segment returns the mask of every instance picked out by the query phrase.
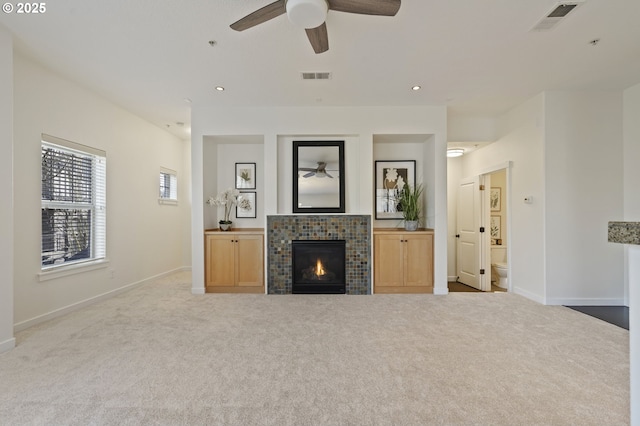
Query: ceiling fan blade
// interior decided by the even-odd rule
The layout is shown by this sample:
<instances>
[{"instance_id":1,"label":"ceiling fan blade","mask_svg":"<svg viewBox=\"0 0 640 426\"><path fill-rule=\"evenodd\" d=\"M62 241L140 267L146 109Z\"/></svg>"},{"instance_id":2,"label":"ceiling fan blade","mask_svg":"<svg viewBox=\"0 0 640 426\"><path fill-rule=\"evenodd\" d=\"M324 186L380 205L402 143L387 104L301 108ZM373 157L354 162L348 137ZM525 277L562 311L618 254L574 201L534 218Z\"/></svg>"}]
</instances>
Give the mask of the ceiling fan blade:
<instances>
[{"instance_id":1,"label":"ceiling fan blade","mask_svg":"<svg viewBox=\"0 0 640 426\"><path fill-rule=\"evenodd\" d=\"M315 171L308 173L304 175L303 174L303 178L307 178L312 176L315 175Z\"/></svg>"},{"instance_id":2,"label":"ceiling fan blade","mask_svg":"<svg viewBox=\"0 0 640 426\"><path fill-rule=\"evenodd\" d=\"M329 49L328 40L328 36L327 32L326 23L324 23L319 26L315 28L305 30L307 34L309 40L316 54L325 52Z\"/></svg>"},{"instance_id":3,"label":"ceiling fan blade","mask_svg":"<svg viewBox=\"0 0 640 426\"><path fill-rule=\"evenodd\" d=\"M330 178L332 178L334 177L325 171L325 175Z\"/></svg>"},{"instance_id":4,"label":"ceiling fan blade","mask_svg":"<svg viewBox=\"0 0 640 426\"><path fill-rule=\"evenodd\" d=\"M286 0L279 0L259 9L230 25L231 28L237 31L242 31L260 24L286 13Z\"/></svg>"},{"instance_id":5,"label":"ceiling fan blade","mask_svg":"<svg viewBox=\"0 0 640 426\"><path fill-rule=\"evenodd\" d=\"M312 171L314 172L318 169L312 168L298 168L299 171Z\"/></svg>"},{"instance_id":6,"label":"ceiling fan blade","mask_svg":"<svg viewBox=\"0 0 640 426\"><path fill-rule=\"evenodd\" d=\"M395 16L399 9L401 4L401 0L329 0L329 9L337 11L360 14L371 15Z\"/></svg>"}]
</instances>

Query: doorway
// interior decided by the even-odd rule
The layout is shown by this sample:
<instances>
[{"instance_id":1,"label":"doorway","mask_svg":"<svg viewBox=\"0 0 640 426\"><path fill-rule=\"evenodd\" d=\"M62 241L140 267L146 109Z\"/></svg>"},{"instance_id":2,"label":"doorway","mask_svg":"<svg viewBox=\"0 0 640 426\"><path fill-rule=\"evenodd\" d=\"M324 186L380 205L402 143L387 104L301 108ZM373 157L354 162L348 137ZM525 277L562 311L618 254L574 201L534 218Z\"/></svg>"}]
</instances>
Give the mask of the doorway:
<instances>
[{"instance_id":1,"label":"doorway","mask_svg":"<svg viewBox=\"0 0 640 426\"><path fill-rule=\"evenodd\" d=\"M509 280L510 272L510 204L510 169L511 163L507 162L485 170L482 174L461 179L455 187L456 192L455 237L455 275L449 279L449 292L463 291L503 292L511 291L512 286Z\"/></svg>"}]
</instances>

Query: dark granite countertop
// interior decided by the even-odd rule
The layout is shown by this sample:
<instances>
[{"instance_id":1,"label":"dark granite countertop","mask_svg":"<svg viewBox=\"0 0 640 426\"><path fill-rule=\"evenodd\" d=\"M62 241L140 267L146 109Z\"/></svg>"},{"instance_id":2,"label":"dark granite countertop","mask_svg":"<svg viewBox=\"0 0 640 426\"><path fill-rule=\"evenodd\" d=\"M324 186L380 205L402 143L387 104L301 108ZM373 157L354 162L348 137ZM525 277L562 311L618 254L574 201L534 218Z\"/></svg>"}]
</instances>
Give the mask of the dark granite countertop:
<instances>
[{"instance_id":1,"label":"dark granite countertop","mask_svg":"<svg viewBox=\"0 0 640 426\"><path fill-rule=\"evenodd\" d=\"M640 222L608 222L608 241L616 243L640 245Z\"/></svg>"}]
</instances>

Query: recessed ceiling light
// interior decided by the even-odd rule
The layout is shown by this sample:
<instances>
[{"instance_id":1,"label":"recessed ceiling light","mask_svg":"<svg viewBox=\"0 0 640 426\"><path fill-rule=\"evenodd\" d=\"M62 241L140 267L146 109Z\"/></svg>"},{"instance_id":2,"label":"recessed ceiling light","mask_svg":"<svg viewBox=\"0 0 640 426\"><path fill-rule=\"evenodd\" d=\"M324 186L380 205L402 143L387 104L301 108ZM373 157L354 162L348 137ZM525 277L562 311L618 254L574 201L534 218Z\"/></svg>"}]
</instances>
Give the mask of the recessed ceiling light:
<instances>
[{"instance_id":1,"label":"recessed ceiling light","mask_svg":"<svg viewBox=\"0 0 640 426\"><path fill-rule=\"evenodd\" d=\"M450 158L462 156L464 153L464 149L458 148L453 148L451 149L447 149L447 157L451 157Z\"/></svg>"},{"instance_id":2,"label":"recessed ceiling light","mask_svg":"<svg viewBox=\"0 0 640 426\"><path fill-rule=\"evenodd\" d=\"M225 88L221 86L217 86L216 85L215 90L220 91L224 91L225 89Z\"/></svg>"},{"instance_id":3,"label":"recessed ceiling light","mask_svg":"<svg viewBox=\"0 0 640 426\"><path fill-rule=\"evenodd\" d=\"M421 89L421 86L417 85L413 86L412 89L413 91L417 91Z\"/></svg>"}]
</instances>

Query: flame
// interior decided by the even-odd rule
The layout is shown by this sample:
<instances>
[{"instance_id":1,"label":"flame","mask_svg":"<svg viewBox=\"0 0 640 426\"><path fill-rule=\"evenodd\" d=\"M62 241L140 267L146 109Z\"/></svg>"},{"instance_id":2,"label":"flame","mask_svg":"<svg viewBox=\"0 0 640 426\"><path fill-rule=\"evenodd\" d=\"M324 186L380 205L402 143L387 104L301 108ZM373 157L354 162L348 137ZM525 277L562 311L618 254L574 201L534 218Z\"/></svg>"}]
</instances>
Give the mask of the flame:
<instances>
[{"instance_id":1,"label":"flame","mask_svg":"<svg viewBox=\"0 0 640 426\"><path fill-rule=\"evenodd\" d=\"M317 276L321 276L325 274L325 272L324 268L320 259L318 259L316 263L316 266L315 273Z\"/></svg>"}]
</instances>

